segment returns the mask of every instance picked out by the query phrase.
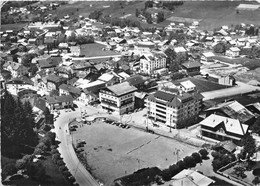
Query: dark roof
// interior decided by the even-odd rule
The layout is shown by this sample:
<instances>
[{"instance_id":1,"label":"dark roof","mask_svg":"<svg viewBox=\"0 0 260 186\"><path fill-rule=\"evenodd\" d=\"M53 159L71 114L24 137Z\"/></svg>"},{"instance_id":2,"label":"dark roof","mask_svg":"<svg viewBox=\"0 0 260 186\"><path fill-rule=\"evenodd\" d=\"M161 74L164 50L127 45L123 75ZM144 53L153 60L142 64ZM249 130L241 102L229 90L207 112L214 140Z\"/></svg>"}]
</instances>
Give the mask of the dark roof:
<instances>
[{"instance_id":1,"label":"dark roof","mask_svg":"<svg viewBox=\"0 0 260 186\"><path fill-rule=\"evenodd\" d=\"M139 84L143 84L145 81L141 75L136 75L131 77L130 77L125 80L128 82L129 82L129 84L134 86Z\"/></svg>"},{"instance_id":2,"label":"dark roof","mask_svg":"<svg viewBox=\"0 0 260 186\"><path fill-rule=\"evenodd\" d=\"M46 107L46 101L43 99L35 96L34 98L33 96L33 98L29 100L32 106L32 107L36 107L41 110L44 111L45 111Z\"/></svg>"},{"instance_id":3,"label":"dark roof","mask_svg":"<svg viewBox=\"0 0 260 186\"><path fill-rule=\"evenodd\" d=\"M132 86L127 82L122 82L124 83L117 84L107 87L107 89L114 93L118 96L119 96L132 92L137 90L136 87Z\"/></svg>"},{"instance_id":4,"label":"dark roof","mask_svg":"<svg viewBox=\"0 0 260 186\"><path fill-rule=\"evenodd\" d=\"M49 81L57 83L62 82L66 80L66 78L52 74L51 74L47 77L47 81Z\"/></svg>"},{"instance_id":5,"label":"dark roof","mask_svg":"<svg viewBox=\"0 0 260 186\"><path fill-rule=\"evenodd\" d=\"M176 96L173 94L168 93L158 90L160 91L157 91L154 95L154 97L168 102L171 101L172 101L172 99Z\"/></svg>"},{"instance_id":6,"label":"dark roof","mask_svg":"<svg viewBox=\"0 0 260 186\"><path fill-rule=\"evenodd\" d=\"M171 88L170 90L169 88L167 92L160 90L159 90L154 94L149 95L147 99L151 101L154 101L159 102L162 100L166 102L166 106L172 107L176 107L180 106L185 103L192 100L199 100L203 98L203 96L199 93L189 93L177 94L175 89L174 88L171 92Z\"/></svg>"},{"instance_id":7,"label":"dark roof","mask_svg":"<svg viewBox=\"0 0 260 186\"><path fill-rule=\"evenodd\" d=\"M70 93L76 95L80 95L81 94L81 90L78 88L71 85L63 84L59 86L59 89L62 89L69 92Z\"/></svg>"},{"instance_id":8,"label":"dark roof","mask_svg":"<svg viewBox=\"0 0 260 186\"><path fill-rule=\"evenodd\" d=\"M193 62L187 62L182 64L182 66L183 66L188 69L190 68L194 68L202 66L201 65L199 62L195 61Z\"/></svg>"},{"instance_id":9,"label":"dark roof","mask_svg":"<svg viewBox=\"0 0 260 186\"><path fill-rule=\"evenodd\" d=\"M64 95L60 96L50 97L51 96L46 97L46 101L50 104L58 103L67 102L72 102L74 100L72 96L70 95Z\"/></svg>"}]
</instances>

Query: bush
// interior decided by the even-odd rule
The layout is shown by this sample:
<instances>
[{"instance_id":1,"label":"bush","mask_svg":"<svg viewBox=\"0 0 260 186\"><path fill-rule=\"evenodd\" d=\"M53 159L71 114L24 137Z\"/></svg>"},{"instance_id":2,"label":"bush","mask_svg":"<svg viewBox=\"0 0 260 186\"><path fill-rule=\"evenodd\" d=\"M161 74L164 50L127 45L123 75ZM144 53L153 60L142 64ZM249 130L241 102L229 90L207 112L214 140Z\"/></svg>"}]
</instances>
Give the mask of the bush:
<instances>
[{"instance_id":1,"label":"bush","mask_svg":"<svg viewBox=\"0 0 260 186\"><path fill-rule=\"evenodd\" d=\"M55 149L56 150L58 146L56 145L52 145L50 146L51 150Z\"/></svg>"},{"instance_id":2,"label":"bush","mask_svg":"<svg viewBox=\"0 0 260 186\"><path fill-rule=\"evenodd\" d=\"M59 154L59 151L56 149L52 149L51 152L51 154Z\"/></svg>"},{"instance_id":3,"label":"bush","mask_svg":"<svg viewBox=\"0 0 260 186\"><path fill-rule=\"evenodd\" d=\"M17 171L16 165L13 163L11 162L2 167L2 177L4 178L9 175L15 174Z\"/></svg>"},{"instance_id":4,"label":"bush","mask_svg":"<svg viewBox=\"0 0 260 186\"><path fill-rule=\"evenodd\" d=\"M59 167L59 170L62 172L68 170L68 168L64 165L63 165Z\"/></svg>"},{"instance_id":5,"label":"bush","mask_svg":"<svg viewBox=\"0 0 260 186\"><path fill-rule=\"evenodd\" d=\"M41 181L45 181L46 177L46 171L43 165L39 162L35 163L31 162L27 167L27 172L29 177L33 180Z\"/></svg>"},{"instance_id":6,"label":"bush","mask_svg":"<svg viewBox=\"0 0 260 186\"><path fill-rule=\"evenodd\" d=\"M19 159L16 161L16 165L15 165L18 170L24 169L26 167L27 161L23 159Z\"/></svg>"},{"instance_id":7,"label":"bush","mask_svg":"<svg viewBox=\"0 0 260 186\"><path fill-rule=\"evenodd\" d=\"M45 151L49 148L44 144L46 143L41 142L35 147L41 149L43 151Z\"/></svg>"},{"instance_id":8,"label":"bush","mask_svg":"<svg viewBox=\"0 0 260 186\"><path fill-rule=\"evenodd\" d=\"M63 170L65 171L62 171L63 176L66 178L67 178L73 175L67 170Z\"/></svg>"},{"instance_id":9,"label":"bush","mask_svg":"<svg viewBox=\"0 0 260 186\"><path fill-rule=\"evenodd\" d=\"M53 154L52 157L53 163L54 161L55 165L60 158L60 155L58 154Z\"/></svg>"},{"instance_id":10,"label":"bush","mask_svg":"<svg viewBox=\"0 0 260 186\"><path fill-rule=\"evenodd\" d=\"M68 179L68 181L71 183L73 183L77 180L72 176L71 175Z\"/></svg>"},{"instance_id":11,"label":"bush","mask_svg":"<svg viewBox=\"0 0 260 186\"><path fill-rule=\"evenodd\" d=\"M208 152L206 149L202 149L198 152L200 153L202 159L207 159L209 153Z\"/></svg>"},{"instance_id":12,"label":"bush","mask_svg":"<svg viewBox=\"0 0 260 186\"><path fill-rule=\"evenodd\" d=\"M41 149L37 147L36 147L33 154L36 155L40 155L44 153L45 152Z\"/></svg>"},{"instance_id":13,"label":"bush","mask_svg":"<svg viewBox=\"0 0 260 186\"><path fill-rule=\"evenodd\" d=\"M57 160L56 164L59 166L61 166L65 165L64 161L62 160Z\"/></svg>"}]
</instances>

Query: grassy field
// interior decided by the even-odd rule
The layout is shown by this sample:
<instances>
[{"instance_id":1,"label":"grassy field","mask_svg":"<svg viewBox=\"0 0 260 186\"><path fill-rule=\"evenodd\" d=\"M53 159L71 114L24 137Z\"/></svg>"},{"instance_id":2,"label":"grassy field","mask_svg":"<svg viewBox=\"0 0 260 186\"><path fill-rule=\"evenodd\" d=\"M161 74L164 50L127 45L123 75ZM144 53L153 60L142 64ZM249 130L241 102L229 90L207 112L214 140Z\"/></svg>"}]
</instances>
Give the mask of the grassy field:
<instances>
[{"instance_id":1,"label":"grassy field","mask_svg":"<svg viewBox=\"0 0 260 186\"><path fill-rule=\"evenodd\" d=\"M174 12L173 16L180 17L202 19L200 23L200 29L212 30L223 25L235 25L241 23L250 23L254 24L259 25L260 15L260 11L241 11L238 15L235 8L241 3L246 4L257 4L256 2L234 1L185 1L183 5L177 8Z\"/></svg>"},{"instance_id":2,"label":"grassy field","mask_svg":"<svg viewBox=\"0 0 260 186\"><path fill-rule=\"evenodd\" d=\"M222 61L227 63L234 64L241 64L246 67L250 70L253 70L260 67L260 59L251 59L243 57L244 58L233 58L233 59L225 57L219 56L215 56L211 58Z\"/></svg>"},{"instance_id":3,"label":"grassy field","mask_svg":"<svg viewBox=\"0 0 260 186\"><path fill-rule=\"evenodd\" d=\"M82 49L82 55L85 55L85 57L89 57L104 56L114 55L118 55L120 54L113 51L107 50L102 51L104 50L101 50L107 46L101 44L95 43L90 43L92 44L87 44L81 45Z\"/></svg>"},{"instance_id":4,"label":"grassy field","mask_svg":"<svg viewBox=\"0 0 260 186\"><path fill-rule=\"evenodd\" d=\"M18 31L22 29L23 27L27 25L27 23L17 23L15 24L7 24L1 25L0 30L1 31L5 32L7 30L11 30Z\"/></svg>"},{"instance_id":5,"label":"grassy field","mask_svg":"<svg viewBox=\"0 0 260 186\"><path fill-rule=\"evenodd\" d=\"M168 139L134 129L123 129L117 126L101 122L96 122L91 125L84 125L75 132L73 134L74 142L78 139L87 141L85 146L84 146L86 158L94 176L102 181L106 185L110 185L114 179L130 174L142 168L157 166L161 169L167 168L171 164L172 164L186 156L191 154L199 149L194 147L182 144L174 140ZM177 150L176 149L180 149L178 157L173 153Z\"/></svg>"}]
</instances>

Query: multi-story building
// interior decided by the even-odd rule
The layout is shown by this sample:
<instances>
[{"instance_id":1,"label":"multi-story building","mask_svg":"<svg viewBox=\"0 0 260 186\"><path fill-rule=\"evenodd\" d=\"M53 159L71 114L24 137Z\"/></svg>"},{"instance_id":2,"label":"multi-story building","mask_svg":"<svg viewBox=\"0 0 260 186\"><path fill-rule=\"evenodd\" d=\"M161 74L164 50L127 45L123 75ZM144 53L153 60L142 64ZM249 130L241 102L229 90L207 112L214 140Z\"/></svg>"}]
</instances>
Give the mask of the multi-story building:
<instances>
[{"instance_id":1,"label":"multi-story building","mask_svg":"<svg viewBox=\"0 0 260 186\"><path fill-rule=\"evenodd\" d=\"M122 83L109 86L101 90L99 94L99 99L101 103L102 108L107 110L110 111L114 112L118 114L123 114L128 112L134 110L134 106L135 100L134 92L138 89L133 86L129 85L129 83L128 82L124 82Z\"/></svg>"},{"instance_id":2,"label":"multi-story building","mask_svg":"<svg viewBox=\"0 0 260 186\"><path fill-rule=\"evenodd\" d=\"M140 58L140 71L143 73L148 74L150 75L155 73L154 71L158 69L161 69L166 67L166 58L167 56L162 52L150 52L143 54Z\"/></svg>"},{"instance_id":3,"label":"multi-story building","mask_svg":"<svg viewBox=\"0 0 260 186\"><path fill-rule=\"evenodd\" d=\"M148 115L155 120L165 124L171 127L180 128L178 125L188 121L189 120L197 118L201 108L202 98L204 97L200 93L196 92L184 92L179 89L167 88L163 88L155 93L148 96L147 100L145 105L148 110Z\"/></svg>"}]
</instances>

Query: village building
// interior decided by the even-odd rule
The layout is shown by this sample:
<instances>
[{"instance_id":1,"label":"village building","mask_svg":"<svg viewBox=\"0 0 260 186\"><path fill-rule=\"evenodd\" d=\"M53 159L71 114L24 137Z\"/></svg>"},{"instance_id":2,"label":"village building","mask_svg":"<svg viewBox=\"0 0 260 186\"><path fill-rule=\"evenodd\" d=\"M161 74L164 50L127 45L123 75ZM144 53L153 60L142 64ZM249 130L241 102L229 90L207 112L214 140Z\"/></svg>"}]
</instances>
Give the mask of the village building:
<instances>
[{"instance_id":1,"label":"village building","mask_svg":"<svg viewBox=\"0 0 260 186\"><path fill-rule=\"evenodd\" d=\"M129 83L128 82L125 82L111 86L109 86L101 90L99 94L99 99L101 103L101 107L106 110L113 112L120 115L131 111L135 109L134 108L135 98L134 93L137 89L133 86L129 85Z\"/></svg>"},{"instance_id":2,"label":"village building","mask_svg":"<svg viewBox=\"0 0 260 186\"><path fill-rule=\"evenodd\" d=\"M214 139L212 140L223 141L230 140L234 142L240 142L241 138L242 138L247 134L249 126L240 122L239 120L214 114L212 114L206 118L202 121L200 122L201 130L201 135L204 137Z\"/></svg>"},{"instance_id":3,"label":"village building","mask_svg":"<svg viewBox=\"0 0 260 186\"><path fill-rule=\"evenodd\" d=\"M163 87L161 90L156 91L156 93L152 94L147 97L145 106L148 110L149 116L153 118L154 120L172 127L178 128L178 125L192 118L196 118L201 109L201 105L203 96L197 92L191 93L184 92L184 93L180 90L172 88Z\"/></svg>"}]
</instances>

